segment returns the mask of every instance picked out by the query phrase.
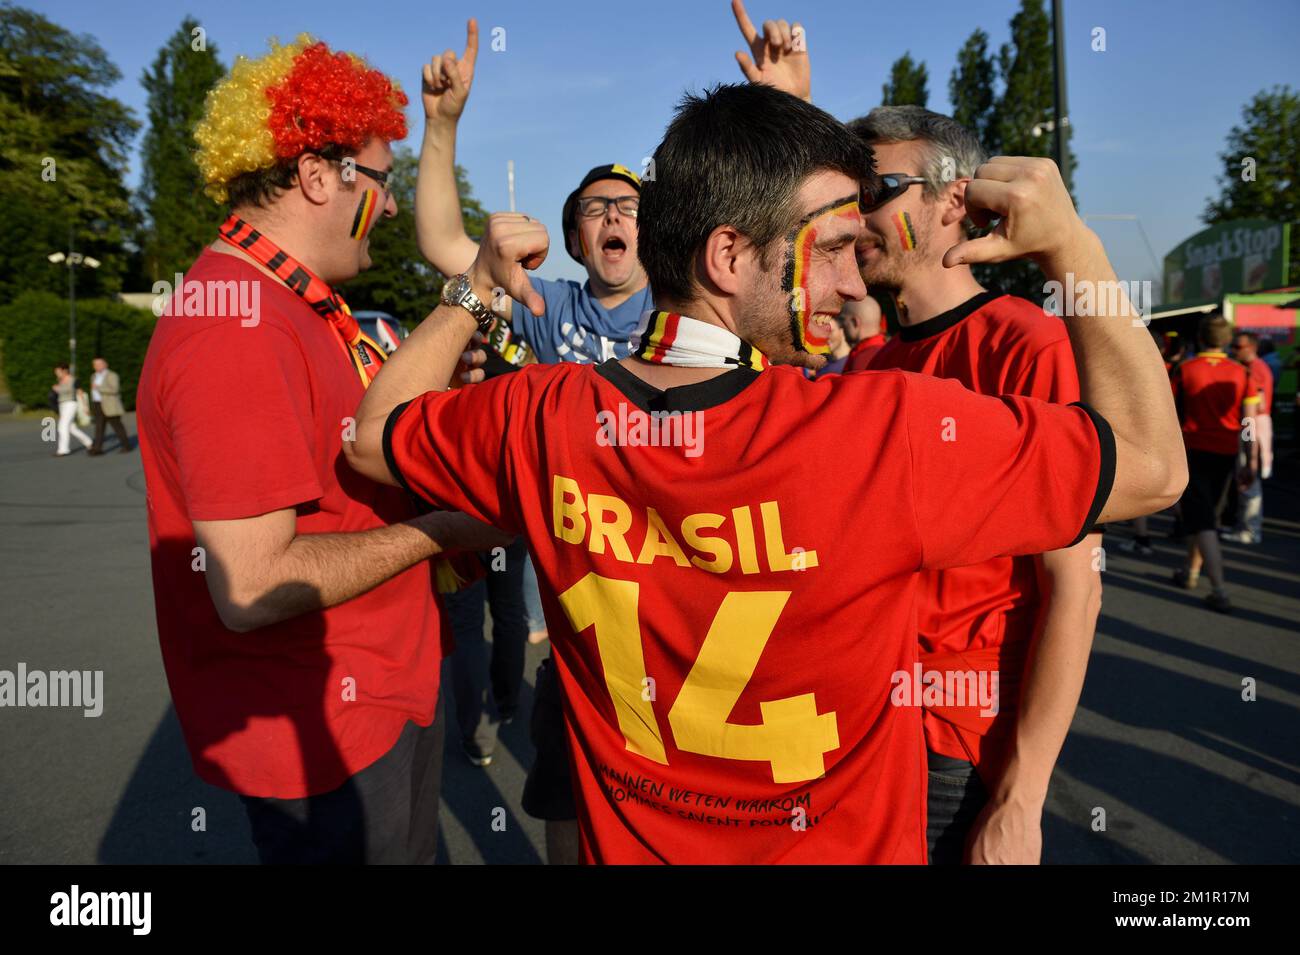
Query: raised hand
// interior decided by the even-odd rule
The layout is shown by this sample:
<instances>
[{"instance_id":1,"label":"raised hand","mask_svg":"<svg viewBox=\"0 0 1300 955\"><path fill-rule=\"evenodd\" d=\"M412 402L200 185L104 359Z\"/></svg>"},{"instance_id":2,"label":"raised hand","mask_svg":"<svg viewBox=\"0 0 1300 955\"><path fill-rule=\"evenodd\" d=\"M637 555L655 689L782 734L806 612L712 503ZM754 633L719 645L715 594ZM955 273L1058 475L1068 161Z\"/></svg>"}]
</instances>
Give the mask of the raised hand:
<instances>
[{"instance_id":1,"label":"raised hand","mask_svg":"<svg viewBox=\"0 0 1300 955\"><path fill-rule=\"evenodd\" d=\"M464 109L472 83L478 48L478 28L476 20L471 18L467 25L467 42L464 52L460 58L450 49L431 58L430 62L423 67L422 80L422 98L427 122L440 121L456 123Z\"/></svg>"},{"instance_id":2,"label":"raised hand","mask_svg":"<svg viewBox=\"0 0 1300 955\"><path fill-rule=\"evenodd\" d=\"M751 83L763 83L811 102L810 66L804 29L800 23L789 24L786 20L768 20L764 22L762 35L756 30L745 9L743 0L732 0L732 10L743 37L750 49L750 54L738 51L735 56L742 72Z\"/></svg>"},{"instance_id":3,"label":"raised hand","mask_svg":"<svg viewBox=\"0 0 1300 955\"><path fill-rule=\"evenodd\" d=\"M997 156L982 164L965 187L966 209L977 225L983 226L997 218L999 222L991 234L958 243L945 253L943 264L948 267L963 263L996 262L1028 258L1041 263L1078 244L1090 233L1076 211L1055 163L1048 158Z\"/></svg>"},{"instance_id":4,"label":"raised hand","mask_svg":"<svg viewBox=\"0 0 1300 955\"><path fill-rule=\"evenodd\" d=\"M520 213L498 212L490 216L479 244L479 252L468 273L471 286L482 302L491 302L496 287L523 304L535 315L540 316L544 310L544 300L531 284L525 270L534 270L542 264L549 248L549 237L542 223Z\"/></svg>"}]
</instances>

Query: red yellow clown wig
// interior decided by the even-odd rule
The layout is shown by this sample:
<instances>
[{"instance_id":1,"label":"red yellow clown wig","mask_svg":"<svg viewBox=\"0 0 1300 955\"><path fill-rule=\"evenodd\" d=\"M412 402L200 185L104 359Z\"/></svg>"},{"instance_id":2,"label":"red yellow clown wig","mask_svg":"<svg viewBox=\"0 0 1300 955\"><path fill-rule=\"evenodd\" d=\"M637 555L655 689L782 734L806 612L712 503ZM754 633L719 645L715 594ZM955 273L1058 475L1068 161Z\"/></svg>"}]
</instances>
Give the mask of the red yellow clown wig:
<instances>
[{"instance_id":1,"label":"red yellow clown wig","mask_svg":"<svg viewBox=\"0 0 1300 955\"><path fill-rule=\"evenodd\" d=\"M409 100L394 82L354 54L333 51L304 33L288 46L271 41L271 52L256 61L240 55L227 78L208 93L203 117L193 133L199 146L195 158L205 185L205 192L217 202L227 201L227 184L240 175L268 168L306 152L331 144L359 151L372 137L390 141L404 139L407 130L403 109Z\"/></svg>"}]
</instances>

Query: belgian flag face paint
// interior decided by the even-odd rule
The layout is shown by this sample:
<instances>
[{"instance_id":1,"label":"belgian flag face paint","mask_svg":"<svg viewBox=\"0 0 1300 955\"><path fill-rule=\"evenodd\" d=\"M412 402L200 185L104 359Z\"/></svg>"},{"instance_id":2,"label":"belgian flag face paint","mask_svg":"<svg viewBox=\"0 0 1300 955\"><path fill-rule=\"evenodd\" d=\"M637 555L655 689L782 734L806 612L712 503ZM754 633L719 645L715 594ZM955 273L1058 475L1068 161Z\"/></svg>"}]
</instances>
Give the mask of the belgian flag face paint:
<instances>
[{"instance_id":1,"label":"belgian flag face paint","mask_svg":"<svg viewBox=\"0 0 1300 955\"><path fill-rule=\"evenodd\" d=\"M916 240L915 231L909 214L905 211L893 214L892 220L898 234L901 248L906 251L913 251L916 247Z\"/></svg>"},{"instance_id":2,"label":"belgian flag face paint","mask_svg":"<svg viewBox=\"0 0 1300 955\"><path fill-rule=\"evenodd\" d=\"M370 228L380 207L380 196L375 190L367 189L363 190L349 236L357 240L361 240L367 235Z\"/></svg>"},{"instance_id":3,"label":"belgian flag face paint","mask_svg":"<svg viewBox=\"0 0 1300 955\"><path fill-rule=\"evenodd\" d=\"M782 286L789 297L790 325L793 343L796 350L816 354L827 354L831 350L826 334L810 324L814 302L810 285L813 253L819 233L838 219L860 220L860 208L856 196L837 200L807 215L787 237L789 248Z\"/></svg>"}]
</instances>

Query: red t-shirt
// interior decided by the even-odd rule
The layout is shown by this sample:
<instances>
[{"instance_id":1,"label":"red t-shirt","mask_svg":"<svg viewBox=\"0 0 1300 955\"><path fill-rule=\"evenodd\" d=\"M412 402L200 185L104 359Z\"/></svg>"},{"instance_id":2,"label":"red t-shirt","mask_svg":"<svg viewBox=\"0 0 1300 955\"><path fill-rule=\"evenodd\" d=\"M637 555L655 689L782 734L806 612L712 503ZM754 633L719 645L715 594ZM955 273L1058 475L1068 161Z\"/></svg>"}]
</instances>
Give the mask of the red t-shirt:
<instances>
[{"instance_id":1,"label":"red t-shirt","mask_svg":"<svg viewBox=\"0 0 1300 955\"><path fill-rule=\"evenodd\" d=\"M699 384L658 392L612 360L599 366L529 366L509 376L447 393L430 393L394 410L384 436L393 473L426 499L527 534L564 694L584 861L628 863L921 863L925 857L925 764L919 708L908 704L915 660L916 571L1063 546L1091 524L1113 477L1113 437L1082 408L976 396L955 384L901 373L865 373L808 381L796 369L737 370ZM940 422L949 415L964 423L962 441L944 441ZM1055 506L1026 513L1025 500L1051 500ZM646 410L682 414L653 419Z\"/></svg>"},{"instance_id":2,"label":"red t-shirt","mask_svg":"<svg viewBox=\"0 0 1300 955\"><path fill-rule=\"evenodd\" d=\"M843 370L845 373L863 370L869 367L872 359L887 342L883 333L860 340L851 350Z\"/></svg>"},{"instance_id":3,"label":"red t-shirt","mask_svg":"<svg viewBox=\"0 0 1300 955\"><path fill-rule=\"evenodd\" d=\"M1186 449L1233 456L1238 452L1243 404L1259 402L1255 387L1245 367L1230 358L1222 351L1207 350L1180 364L1173 374L1172 382Z\"/></svg>"},{"instance_id":4,"label":"red t-shirt","mask_svg":"<svg viewBox=\"0 0 1300 955\"><path fill-rule=\"evenodd\" d=\"M1255 395L1259 397L1260 403L1257 413L1263 415L1270 415L1272 404L1274 388L1274 378L1272 370L1264 360L1256 358L1245 366L1254 389Z\"/></svg>"},{"instance_id":5,"label":"red t-shirt","mask_svg":"<svg viewBox=\"0 0 1300 955\"><path fill-rule=\"evenodd\" d=\"M922 666L929 672L978 673L991 693L996 673L998 706L942 705L925 709L926 742L931 752L979 763L1012 740L1021 677L1042 606L1034 557L1000 557L974 565L925 572L922 576L919 627ZM1024 395L1063 405L1080 400L1077 372L1064 324L1025 299L986 291L949 311L921 323L905 327L872 359L871 370L895 368L958 381L984 395ZM1023 503L1026 516L1055 506L1048 498L1027 498ZM963 423L953 420L958 434ZM954 472L952 480L965 479Z\"/></svg>"},{"instance_id":6,"label":"red t-shirt","mask_svg":"<svg viewBox=\"0 0 1300 955\"><path fill-rule=\"evenodd\" d=\"M294 798L331 791L389 750L408 719L427 726L433 717L441 662L440 619L428 560L343 604L240 635L223 627L196 561L193 520L231 520L296 507L298 534L365 531L410 518L415 512L406 493L361 477L342 459L342 430L362 398L362 387L335 331L288 288L235 256L205 251L186 275L186 289L222 289L202 283L242 282L261 297L257 324L244 327L242 318L178 314L160 317L144 362L137 399L140 440L146 482L154 591L161 651L174 703L198 775L209 782L250 796Z\"/></svg>"}]
</instances>

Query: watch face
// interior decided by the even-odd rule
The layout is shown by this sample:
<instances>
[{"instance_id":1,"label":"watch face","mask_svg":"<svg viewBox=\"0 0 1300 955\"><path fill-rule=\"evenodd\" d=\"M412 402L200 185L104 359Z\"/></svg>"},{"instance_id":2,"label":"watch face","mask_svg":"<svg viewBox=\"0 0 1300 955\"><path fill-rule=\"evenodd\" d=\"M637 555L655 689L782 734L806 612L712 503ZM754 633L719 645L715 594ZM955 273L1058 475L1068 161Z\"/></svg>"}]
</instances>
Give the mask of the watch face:
<instances>
[{"instance_id":1,"label":"watch face","mask_svg":"<svg viewBox=\"0 0 1300 955\"><path fill-rule=\"evenodd\" d=\"M466 274L460 274L448 281L444 287L443 296L443 302L446 304L459 304L462 297L469 286L468 278Z\"/></svg>"}]
</instances>

